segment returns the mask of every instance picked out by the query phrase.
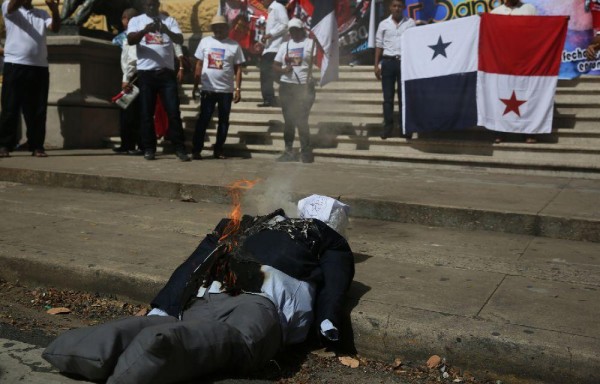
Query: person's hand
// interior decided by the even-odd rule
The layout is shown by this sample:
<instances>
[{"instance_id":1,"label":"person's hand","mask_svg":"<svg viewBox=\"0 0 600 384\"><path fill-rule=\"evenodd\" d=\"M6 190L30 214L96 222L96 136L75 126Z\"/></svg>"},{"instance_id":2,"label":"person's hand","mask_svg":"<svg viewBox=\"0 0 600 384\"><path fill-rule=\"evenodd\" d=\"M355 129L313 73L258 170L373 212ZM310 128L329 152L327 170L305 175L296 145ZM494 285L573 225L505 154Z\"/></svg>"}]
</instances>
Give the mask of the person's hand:
<instances>
[{"instance_id":1,"label":"person's hand","mask_svg":"<svg viewBox=\"0 0 600 384\"><path fill-rule=\"evenodd\" d=\"M261 38L261 42L264 44L266 44L268 40L272 38L272 35L271 34L267 34L265 35Z\"/></svg>"},{"instance_id":2,"label":"person's hand","mask_svg":"<svg viewBox=\"0 0 600 384\"><path fill-rule=\"evenodd\" d=\"M158 26L158 30L162 33L166 34L170 31L165 24L161 22Z\"/></svg>"},{"instance_id":3,"label":"person's hand","mask_svg":"<svg viewBox=\"0 0 600 384\"><path fill-rule=\"evenodd\" d=\"M179 69L176 76L177 78L177 82L180 84L182 84L184 75L184 67L179 67Z\"/></svg>"},{"instance_id":4,"label":"person's hand","mask_svg":"<svg viewBox=\"0 0 600 384\"><path fill-rule=\"evenodd\" d=\"M133 89L132 85L128 82L122 82L122 91L125 93L130 93Z\"/></svg>"},{"instance_id":5,"label":"person's hand","mask_svg":"<svg viewBox=\"0 0 600 384\"><path fill-rule=\"evenodd\" d=\"M55 11L58 12L59 1L57 0L45 0L45 2L48 7L51 11Z\"/></svg>"},{"instance_id":6,"label":"person's hand","mask_svg":"<svg viewBox=\"0 0 600 384\"><path fill-rule=\"evenodd\" d=\"M585 54L585 55L588 60L592 60L596 59L597 51L598 51L597 47L598 46L594 44L590 44L587 48Z\"/></svg>"},{"instance_id":7,"label":"person's hand","mask_svg":"<svg viewBox=\"0 0 600 384\"><path fill-rule=\"evenodd\" d=\"M236 88L236 90L234 92L233 102L235 103L239 103L241 100L241 90L238 88Z\"/></svg>"},{"instance_id":8,"label":"person's hand","mask_svg":"<svg viewBox=\"0 0 600 384\"><path fill-rule=\"evenodd\" d=\"M143 28L144 33L156 32L158 30L159 26L154 22L148 24Z\"/></svg>"},{"instance_id":9,"label":"person's hand","mask_svg":"<svg viewBox=\"0 0 600 384\"><path fill-rule=\"evenodd\" d=\"M377 80L381 80L381 69L378 64L374 68L374 73L377 79Z\"/></svg>"},{"instance_id":10,"label":"person's hand","mask_svg":"<svg viewBox=\"0 0 600 384\"><path fill-rule=\"evenodd\" d=\"M192 91L192 99L195 101L197 101L198 90L199 90L198 84L194 84Z\"/></svg>"}]
</instances>

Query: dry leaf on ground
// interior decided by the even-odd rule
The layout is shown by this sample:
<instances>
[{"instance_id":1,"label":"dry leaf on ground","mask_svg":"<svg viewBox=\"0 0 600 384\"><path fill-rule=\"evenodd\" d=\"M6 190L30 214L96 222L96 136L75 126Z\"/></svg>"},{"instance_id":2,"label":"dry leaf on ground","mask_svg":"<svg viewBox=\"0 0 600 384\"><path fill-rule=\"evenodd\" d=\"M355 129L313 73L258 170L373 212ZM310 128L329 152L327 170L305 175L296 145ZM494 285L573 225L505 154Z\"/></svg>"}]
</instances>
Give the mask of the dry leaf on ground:
<instances>
[{"instance_id":1,"label":"dry leaf on ground","mask_svg":"<svg viewBox=\"0 0 600 384\"><path fill-rule=\"evenodd\" d=\"M393 369L397 369L401 367L402 363L402 359L400 358L396 358L393 363L392 365Z\"/></svg>"},{"instance_id":2,"label":"dry leaf on ground","mask_svg":"<svg viewBox=\"0 0 600 384\"><path fill-rule=\"evenodd\" d=\"M67 314L71 312L70 309L63 307L60 307L56 308L52 308L47 310L47 313L52 315L61 314Z\"/></svg>"},{"instance_id":3,"label":"dry leaf on ground","mask_svg":"<svg viewBox=\"0 0 600 384\"><path fill-rule=\"evenodd\" d=\"M148 312L149 312L147 308L144 308L140 309L137 313L136 312L134 316L146 316Z\"/></svg>"},{"instance_id":4,"label":"dry leaf on ground","mask_svg":"<svg viewBox=\"0 0 600 384\"><path fill-rule=\"evenodd\" d=\"M344 357L339 357L339 360L343 365L348 366L352 368L356 368L359 366L359 362L357 359L347 356L342 356Z\"/></svg>"},{"instance_id":5,"label":"dry leaf on ground","mask_svg":"<svg viewBox=\"0 0 600 384\"><path fill-rule=\"evenodd\" d=\"M427 367L430 369L433 369L437 367L441 362L441 357L437 355L433 355L428 359L427 363Z\"/></svg>"}]
</instances>

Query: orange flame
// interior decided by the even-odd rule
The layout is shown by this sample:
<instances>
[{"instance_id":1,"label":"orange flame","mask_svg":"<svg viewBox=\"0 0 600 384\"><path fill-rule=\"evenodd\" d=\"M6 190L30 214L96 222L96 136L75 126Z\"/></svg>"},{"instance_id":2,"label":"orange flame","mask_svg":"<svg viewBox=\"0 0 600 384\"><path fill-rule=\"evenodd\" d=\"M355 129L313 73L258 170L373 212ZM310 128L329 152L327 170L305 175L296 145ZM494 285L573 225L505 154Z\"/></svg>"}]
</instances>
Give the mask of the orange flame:
<instances>
[{"instance_id":1,"label":"orange flame","mask_svg":"<svg viewBox=\"0 0 600 384\"><path fill-rule=\"evenodd\" d=\"M233 235L239 231L242 216L241 199L243 192L252 189L261 179L251 180L247 180L243 179L235 181L227 186L228 192L232 199L232 208L228 216L231 220L230 221L224 230L219 242L220 242Z\"/></svg>"}]
</instances>

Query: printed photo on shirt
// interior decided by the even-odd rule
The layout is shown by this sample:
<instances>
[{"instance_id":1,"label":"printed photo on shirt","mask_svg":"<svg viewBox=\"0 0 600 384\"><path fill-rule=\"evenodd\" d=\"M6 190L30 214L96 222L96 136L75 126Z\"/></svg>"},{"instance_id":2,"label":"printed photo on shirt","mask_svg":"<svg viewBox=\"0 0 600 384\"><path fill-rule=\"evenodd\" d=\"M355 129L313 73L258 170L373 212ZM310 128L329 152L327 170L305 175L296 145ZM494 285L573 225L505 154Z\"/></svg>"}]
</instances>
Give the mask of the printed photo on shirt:
<instances>
[{"instance_id":1,"label":"printed photo on shirt","mask_svg":"<svg viewBox=\"0 0 600 384\"><path fill-rule=\"evenodd\" d=\"M211 48L210 52L208 54L208 68L223 70L223 62L225 54L225 49L217 48Z\"/></svg>"},{"instance_id":2,"label":"printed photo on shirt","mask_svg":"<svg viewBox=\"0 0 600 384\"><path fill-rule=\"evenodd\" d=\"M145 41L147 45L161 45L165 43L163 37L161 33L150 32L145 35Z\"/></svg>"},{"instance_id":3,"label":"printed photo on shirt","mask_svg":"<svg viewBox=\"0 0 600 384\"><path fill-rule=\"evenodd\" d=\"M293 66L301 66L302 64L303 56L304 52L304 48L293 48L288 51L288 62Z\"/></svg>"}]
</instances>

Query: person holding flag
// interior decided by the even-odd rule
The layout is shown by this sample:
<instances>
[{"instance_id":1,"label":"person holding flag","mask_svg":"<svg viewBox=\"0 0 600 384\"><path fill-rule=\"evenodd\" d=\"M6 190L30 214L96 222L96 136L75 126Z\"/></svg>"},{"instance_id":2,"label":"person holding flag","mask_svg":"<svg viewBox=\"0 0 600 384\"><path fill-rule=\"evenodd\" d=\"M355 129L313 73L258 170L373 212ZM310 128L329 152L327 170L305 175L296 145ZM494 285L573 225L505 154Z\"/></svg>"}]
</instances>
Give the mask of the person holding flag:
<instances>
[{"instance_id":1,"label":"person holding flag","mask_svg":"<svg viewBox=\"0 0 600 384\"><path fill-rule=\"evenodd\" d=\"M273 63L273 71L281 74L279 92L283 116L285 121L284 134L285 149L283 154L276 160L281 161L296 161L293 151L293 145L295 130L297 126L301 148L301 159L303 163L312 163L314 158L310 142L309 119L309 114L315 99L315 91L312 76L312 68L315 44L314 40L307 38L301 19L293 18L288 24L288 28L291 39L285 43L281 45Z\"/></svg>"}]
</instances>

